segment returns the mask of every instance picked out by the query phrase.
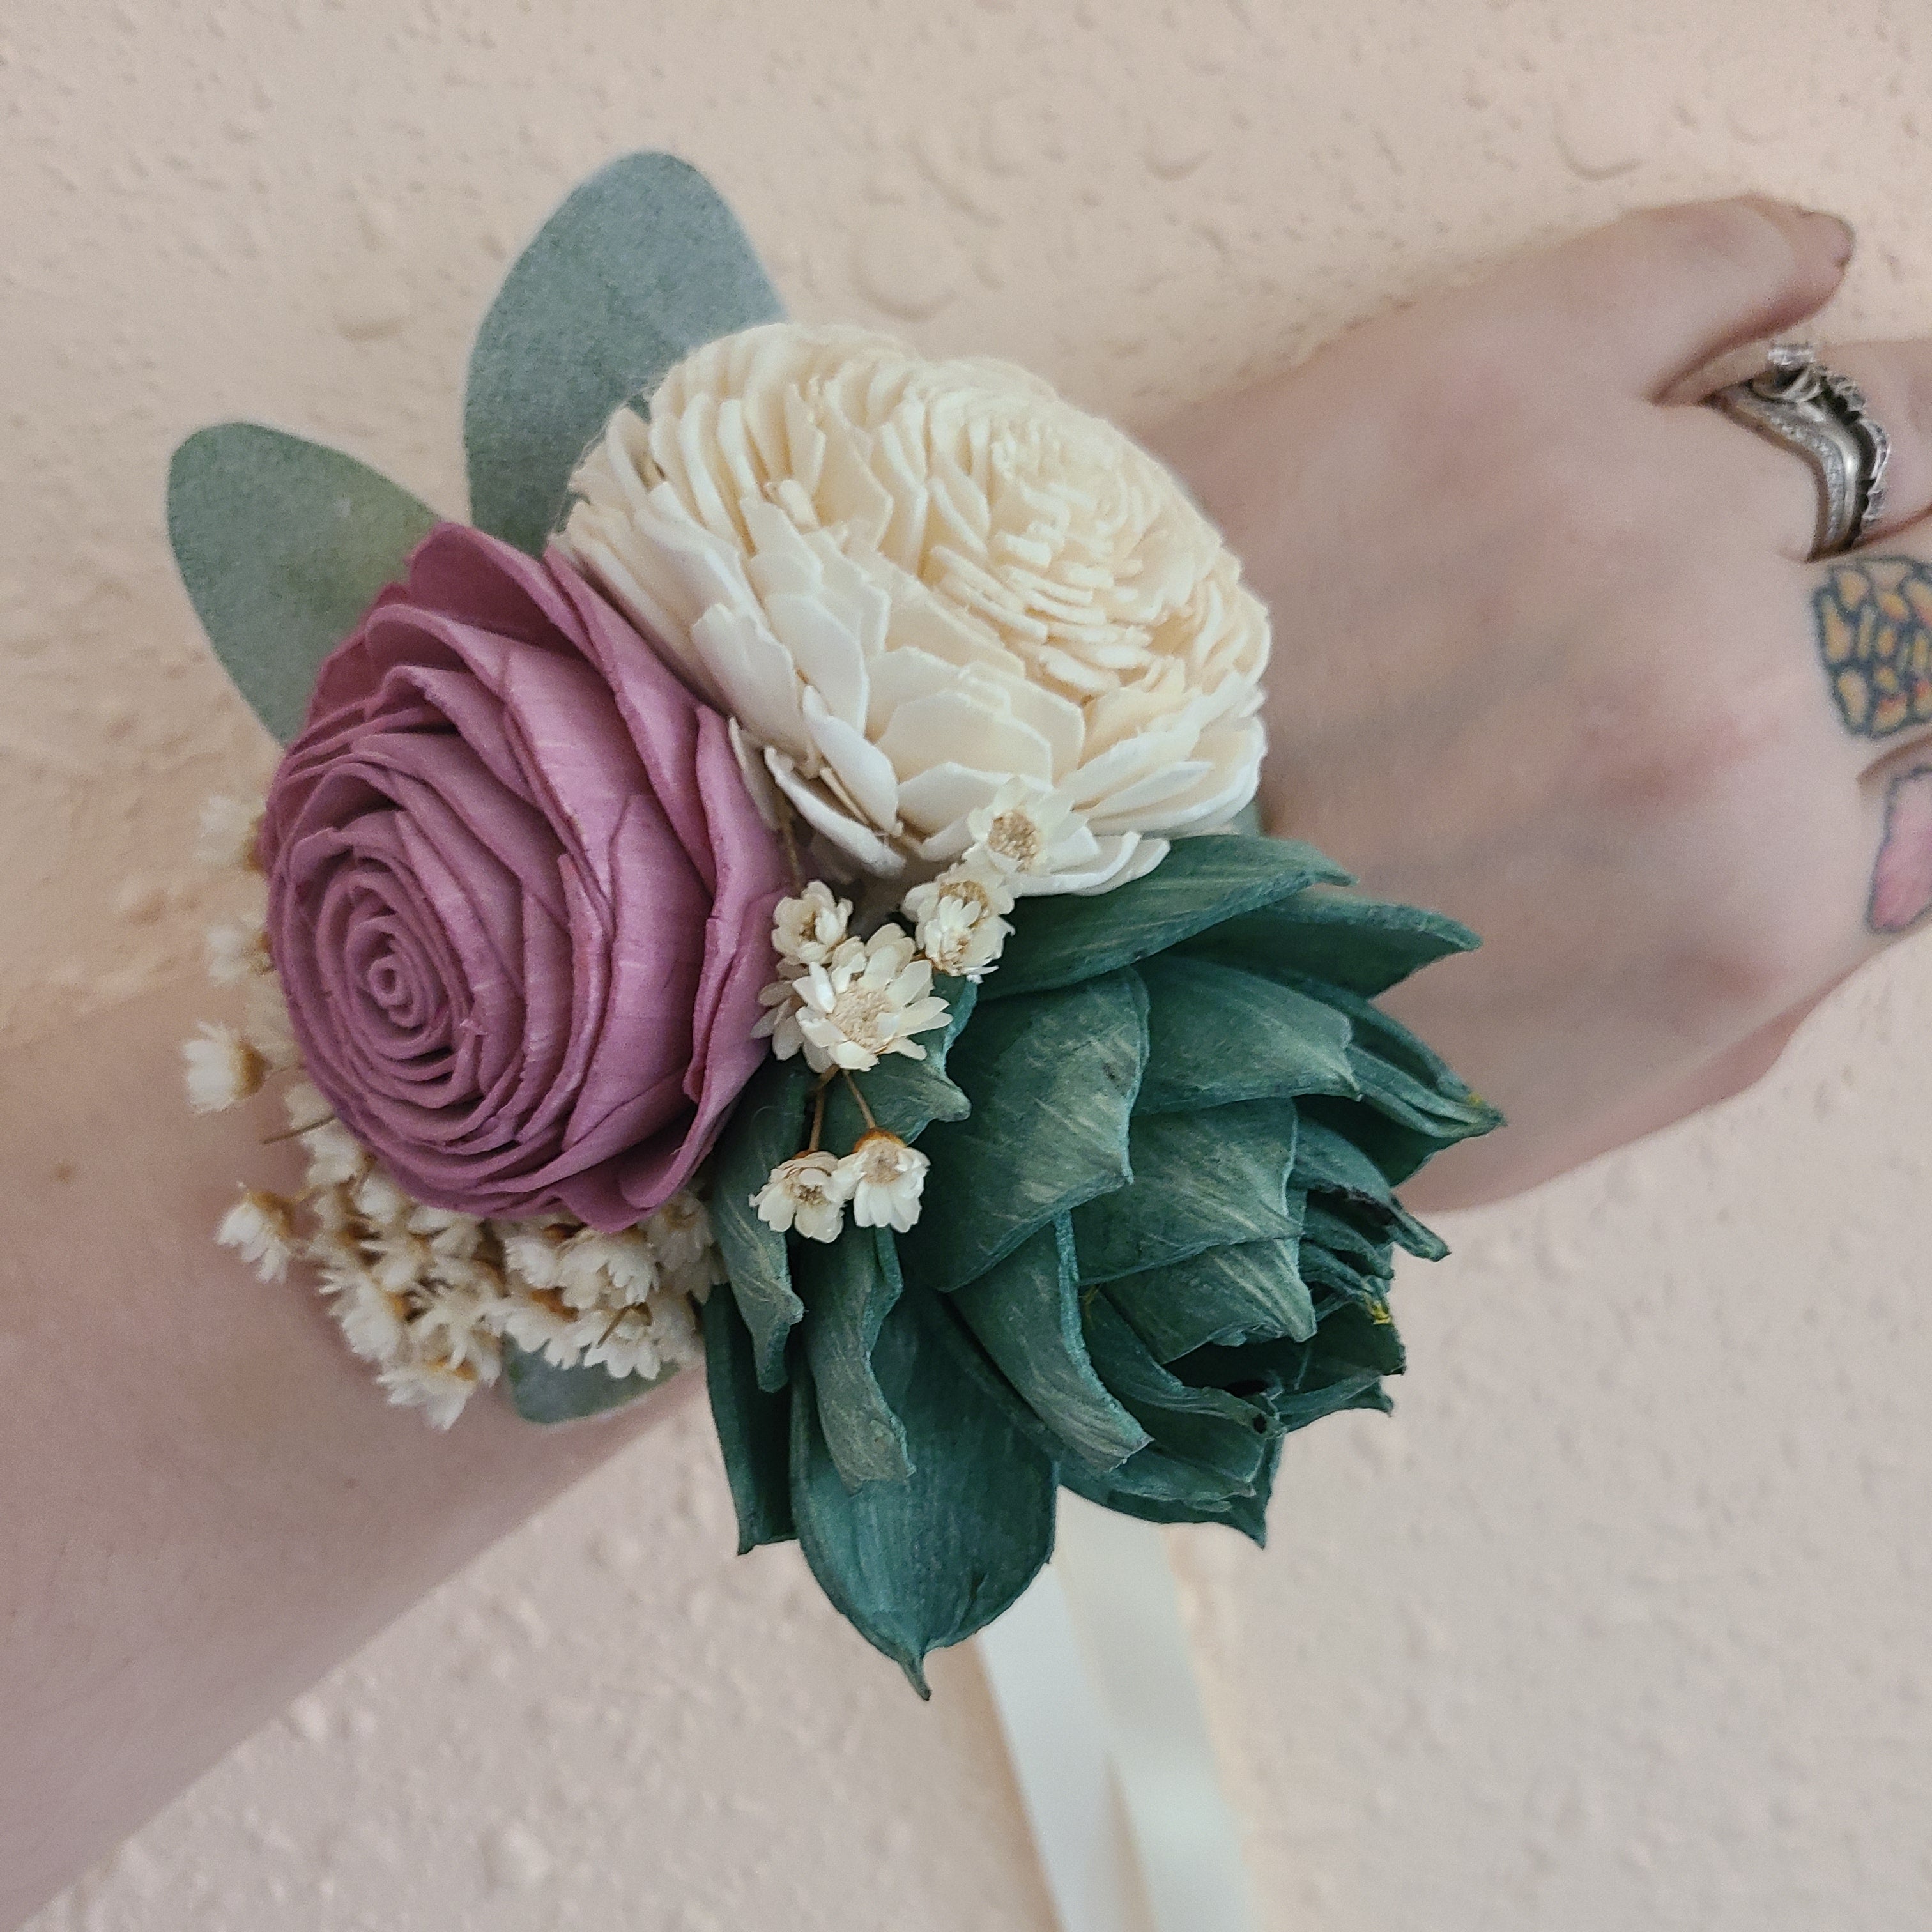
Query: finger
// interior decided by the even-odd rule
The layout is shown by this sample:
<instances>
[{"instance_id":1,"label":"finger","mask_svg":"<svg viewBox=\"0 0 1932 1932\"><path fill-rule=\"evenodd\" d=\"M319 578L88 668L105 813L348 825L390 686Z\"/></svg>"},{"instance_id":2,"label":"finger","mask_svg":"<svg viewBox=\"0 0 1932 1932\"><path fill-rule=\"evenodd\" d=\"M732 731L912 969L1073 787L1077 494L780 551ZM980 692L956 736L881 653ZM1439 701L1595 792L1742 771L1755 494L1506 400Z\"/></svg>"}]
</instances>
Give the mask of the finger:
<instances>
[{"instance_id":1,"label":"finger","mask_svg":"<svg viewBox=\"0 0 1932 1932\"><path fill-rule=\"evenodd\" d=\"M1815 314L1835 291L1854 245L1851 229L1838 218L1756 195L1640 210L1591 232L1510 264L1470 296L1481 299L1492 340L1500 333L1524 362L1574 382L1580 371L1652 400L1724 352L1792 327Z\"/></svg>"},{"instance_id":2,"label":"finger","mask_svg":"<svg viewBox=\"0 0 1932 1932\"><path fill-rule=\"evenodd\" d=\"M1890 446L1881 512L1860 551L1904 530L1932 510L1932 340L1852 344L1831 350L1824 358L1830 368L1850 377L1864 393L1870 415L1886 434ZM1749 497L1766 521L1766 536L1780 553L1802 561L1809 554L1818 518L1819 484L1804 457L1712 412L1702 412L1736 433L1726 456L1742 478L1748 471Z\"/></svg>"}]
</instances>

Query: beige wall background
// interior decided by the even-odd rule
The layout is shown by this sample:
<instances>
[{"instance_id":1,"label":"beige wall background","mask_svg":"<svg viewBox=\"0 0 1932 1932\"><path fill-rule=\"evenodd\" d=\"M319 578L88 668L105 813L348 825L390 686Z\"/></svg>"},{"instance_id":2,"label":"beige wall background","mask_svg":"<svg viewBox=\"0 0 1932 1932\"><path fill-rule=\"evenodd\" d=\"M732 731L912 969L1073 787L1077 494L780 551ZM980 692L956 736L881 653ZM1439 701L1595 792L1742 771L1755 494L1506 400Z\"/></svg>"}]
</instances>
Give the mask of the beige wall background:
<instances>
[{"instance_id":1,"label":"beige wall background","mask_svg":"<svg viewBox=\"0 0 1932 1932\"><path fill-rule=\"evenodd\" d=\"M575 0L76 0L62 8L0 0L0 1036L20 1038L193 964L201 917L188 854L197 802L267 752L203 650L167 559L160 512L168 450L206 420L253 415L341 444L460 514L460 384L468 335L517 245L563 190L616 152L659 145L695 159L734 202L796 314L886 324L932 350L1000 352L1128 422L1298 354L1356 318L1496 252L1650 201L1759 186L1843 209L1864 239L1831 330L1914 333L1932 296L1932 54L1916 0L727 0L620 6ZM1265 1555L1209 1532L1172 1539L1268 1932L1845 1932L1932 1922L1931 1338L1924 1229L1932 1145L1932 955L1922 942L1848 988L1745 1101L1512 1205L1450 1225L1455 1259L1404 1278L1397 1306L1414 1358L1396 1418L1339 1418L1292 1444ZM703 1414L688 1412L424 1604L243 1748L34 1923L34 1932L836 1929L852 1932L1035 1932L1049 1922L983 1687L970 1652L944 1660L927 1708L825 1608L791 1550L738 1561Z\"/></svg>"}]
</instances>

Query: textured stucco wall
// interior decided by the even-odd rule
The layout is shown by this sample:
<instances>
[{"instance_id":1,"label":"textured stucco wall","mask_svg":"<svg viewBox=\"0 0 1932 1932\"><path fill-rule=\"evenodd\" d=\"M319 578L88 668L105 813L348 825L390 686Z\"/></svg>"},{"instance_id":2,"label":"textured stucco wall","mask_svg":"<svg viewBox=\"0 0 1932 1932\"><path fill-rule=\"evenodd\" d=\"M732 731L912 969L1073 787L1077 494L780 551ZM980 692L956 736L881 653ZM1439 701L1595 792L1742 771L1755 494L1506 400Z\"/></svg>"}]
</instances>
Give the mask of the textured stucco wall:
<instances>
[{"instance_id":1,"label":"textured stucco wall","mask_svg":"<svg viewBox=\"0 0 1932 1932\"><path fill-rule=\"evenodd\" d=\"M184 858L198 799L265 748L203 653L167 562L160 512L166 450L202 421L253 414L344 444L458 512L459 383L467 335L512 251L560 193L614 152L663 145L698 160L737 206L796 313L884 322L931 348L1006 353L1126 421L1296 352L1374 308L1508 246L1653 200L1760 185L1844 208L1864 238L1834 325L1882 334L1922 328L1931 286L1932 58L1913 0L984 0L592 5L565 0L245 0L195 4L0 6L0 1033L17 1038L193 961L199 887ZM1292 1444L1266 1555L1208 1533L1177 1538L1212 1709L1273 1932L1787 1932L1932 1923L1924 1795L1932 1783L1932 1426L1923 1250L1932 958L1922 946L1850 988L1747 1101L1522 1203L1452 1226L1456 1260L1405 1279L1398 1305L1414 1363L1396 1420L1335 1420ZM406 1618L35 1922L35 1928L544 1932L565 1927L1035 1932L1046 1913L974 1660L944 1659L926 1708L818 1602L794 1552L732 1560L726 1501L700 1414L690 1412Z\"/></svg>"}]
</instances>

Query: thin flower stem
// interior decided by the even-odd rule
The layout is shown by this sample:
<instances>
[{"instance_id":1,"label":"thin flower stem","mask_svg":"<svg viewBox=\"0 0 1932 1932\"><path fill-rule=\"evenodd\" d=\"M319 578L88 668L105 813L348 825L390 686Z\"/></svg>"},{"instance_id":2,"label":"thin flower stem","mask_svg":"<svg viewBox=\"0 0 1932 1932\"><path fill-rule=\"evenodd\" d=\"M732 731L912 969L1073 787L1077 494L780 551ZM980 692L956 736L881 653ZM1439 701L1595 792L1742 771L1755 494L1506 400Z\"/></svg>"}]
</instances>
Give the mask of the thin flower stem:
<instances>
[{"instance_id":1,"label":"thin flower stem","mask_svg":"<svg viewBox=\"0 0 1932 1932\"><path fill-rule=\"evenodd\" d=\"M832 1076L829 1069L821 1077L816 1092L812 1128L806 1153L815 1153L819 1150L830 1083Z\"/></svg>"},{"instance_id":2,"label":"thin flower stem","mask_svg":"<svg viewBox=\"0 0 1932 1932\"><path fill-rule=\"evenodd\" d=\"M869 1130L875 1132L879 1131L878 1124L864 1096L857 1081L849 1069L841 1069L844 1080L859 1107Z\"/></svg>"},{"instance_id":3,"label":"thin flower stem","mask_svg":"<svg viewBox=\"0 0 1932 1932\"><path fill-rule=\"evenodd\" d=\"M257 1144L266 1146L292 1139L336 1122L339 1116L332 1112L315 1122L262 1137Z\"/></svg>"},{"instance_id":4,"label":"thin flower stem","mask_svg":"<svg viewBox=\"0 0 1932 1932\"><path fill-rule=\"evenodd\" d=\"M782 796L778 802L780 835L795 893L802 894L805 884L794 830L793 814L788 802Z\"/></svg>"}]
</instances>

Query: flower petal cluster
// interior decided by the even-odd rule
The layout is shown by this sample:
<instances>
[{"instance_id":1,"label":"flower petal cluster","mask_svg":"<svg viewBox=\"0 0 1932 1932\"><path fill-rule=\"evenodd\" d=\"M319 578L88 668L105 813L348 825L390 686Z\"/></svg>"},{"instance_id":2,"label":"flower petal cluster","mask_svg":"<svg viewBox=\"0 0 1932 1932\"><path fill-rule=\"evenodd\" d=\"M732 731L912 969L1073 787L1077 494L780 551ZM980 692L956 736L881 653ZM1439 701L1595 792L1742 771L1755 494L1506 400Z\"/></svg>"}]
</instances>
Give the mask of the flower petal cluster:
<instances>
[{"instance_id":1,"label":"flower petal cluster","mask_svg":"<svg viewBox=\"0 0 1932 1932\"><path fill-rule=\"evenodd\" d=\"M751 1203L766 1225L778 1232L795 1232L803 1238L826 1244L836 1240L843 1229L844 1208L850 1204L856 1225L908 1232L917 1222L925 1179L930 1165L928 1157L898 1136L875 1127L862 1136L850 1154L840 1158L823 1149L812 1149L778 1163Z\"/></svg>"},{"instance_id":2,"label":"flower petal cluster","mask_svg":"<svg viewBox=\"0 0 1932 1932\"><path fill-rule=\"evenodd\" d=\"M811 965L796 983L799 1004L796 1022L807 1062L818 1072L836 1066L853 1072L868 1071L890 1052L922 1060L926 1050L913 1036L946 1024L950 1011L946 1000L930 992L934 970L929 961L919 956L915 942L896 924L887 923L866 939L844 941L826 964Z\"/></svg>"},{"instance_id":3,"label":"flower petal cluster","mask_svg":"<svg viewBox=\"0 0 1932 1932\"><path fill-rule=\"evenodd\" d=\"M559 554L542 564L475 530L440 524L322 670L306 723L275 776L256 846L268 879L268 940L299 1057L334 1113L414 1199L477 1216L518 1219L557 1212L611 1233L629 1227L686 1186L764 1052L754 1034L784 856L742 786L724 717L697 700ZM246 820L224 809L224 839L242 838ZM275 998L275 976L250 982Z\"/></svg>"},{"instance_id":4,"label":"flower petal cluster","mask_svg":"<svg viewBox=\"0 0 1932 1932\"><path fill-rule=\"evenodd\" d=\"M241 1032L225 1024L202 1022L197 1036L183 1043L186 1085L190 1107L197 1113L212 1113L234 1107L260 1091L269 1065L262 1050Z\"/></svg>"},{"instance_id":5,"label":"flower petal cluster","mask_svg":"<svg viewBox=\"0 0 1932 1932\"><path fill-rule=\"evenodd\" d=\"M708 1339L756 1396L718 1406L718 1432L748 1544L790 1531L802 1471L836 1470L812 1505L826 1530L802 1544L831 1600L918 1682L928 1649L957 1641L1022 1592L1052 1548L1057 1487L1145 1520L1226 1522L1258 1538L1288 1435L1340 1408L1387 1406L1380 1383L1403 1366L1388 1306L1395 1247L1433 1257L1442 1244L1402 1208L1396 1188L1438 1150L1493 1126L1499 1117L1372 999L1418 965L1473 944L1473 935L1439 916L1340 892L1346 876L1306 847L1240 836L1180 842L1154 878L1102 896L1016 907L998 972L958 996L964 1020L933 1045L934 1070L964 1104L927 1107L886 1068L856 1082L867 1120L922 1121L910 1137L856 1132L843 1160L820 1151L781 1165L768 1195L809 1172L818 1250L770 1239L741 1214L718 1222L734 1280L754 1285L707 1308ZM772 1068L759 1112L732 1130L720 1165L743 1177L794 1130L842 1144L842 1082ZM920 1492L892 1490L915 1477L973 1502L947 1508L944 1539L907 1535ZM982 824L962 868L1003 879ZM841 1372L818 1374L830 1325ZM947 896L942 878L920 908L934 918ZM844 1368L862 1340L870 1376ZM778 1269L794 1288L788 1303L772 1292Z\"/></svg>"},{"instance_id":6,"label":"flower petal cluster","mask_svg":"<svg viewBox=\"0 0 1932 1932\"><path fill-rule=\"evenodd\" d=\"M506 1342L542 1356L556 1367L602 1367L612 1376L656 1378L698 1360L703 1348L695 1309L724 1275L704 1202L687 1190L671 1196L639 1226L610 1234L557 1214L521 1220L477 1217L414 1200L328 1111L325 1097L311 1082L297 1079L282 1094L292 1135L308 1156L302 1192L293 1198L244 1188L217 1229L218 1244L235 1250L264 1281L283 1282L296 1262L309 1264L352 1352L374 1365L392 1402L423 1409L434 1426L450 1426L474 1392L501 1378Z\"/></svg>"},{"instance_id":7,"label":"flower petal cluster","mask_svg":"<svg viewBox=\"0 0 1932 1932\"><path fill-rule=\"evenodd\" d=\"M838 1174L838 1157L821 1149L801 1154L778 1163L751 1203L765 1225L781 1233L794 1230L803 1238L827 1243L836 1239L842 1226L844 1196Z\"/></svg>"},{"instance_id":8,"label":"flower petal cluster","mask_svg":"<svg viewBox=\"0 0 1932 1932\"><path fill-rule=\"evenodd\" d=\"M838 1165L838 1185L852 1205L854 1222L862 1227L886 1227L901 1233L909 1231L918 1220L923 1186L931 1164L927 1156L892 1134L876 1129L866 1133Z\"/></svg>"},{"instance_id":9,"label":"flower petal cluster","mask_svg":"<svg viewBox=\"0 0 1932 1932\"><path fill-rule=\"evenodd\" d=\"M964 860L905 895L904 912L916 921L916 940L922 954L939 973L978 982L996 962L1012 928L1005 916L1015 909L1012 876L984 844L977 844Z\"/></svg>"},{"instance_id":10,"label":"flower petal cluster","mask_svg":"<svg viewBox=\"0 0 1932 1932\"><path fill-rule=\"evenodd\" d=\"M962 856L977 837L971 821L1018 781L1051 833L1016 886L1022 892L1102 891L1151 868L1174 835L1220 828L1253 796L1263 748L1259 682L1269 651L1268 618L1215 531L1167 470L1112 425L1075 409L1026 372L990 359L927 362L889 338L856 328L771 324L711 343L670 370L647 406L620 410L578 470L563 542L576 559L658 643L691 688L728 713L754 790L782 796L846 868L910 879Z\"/></svg>"}]
</instances>

